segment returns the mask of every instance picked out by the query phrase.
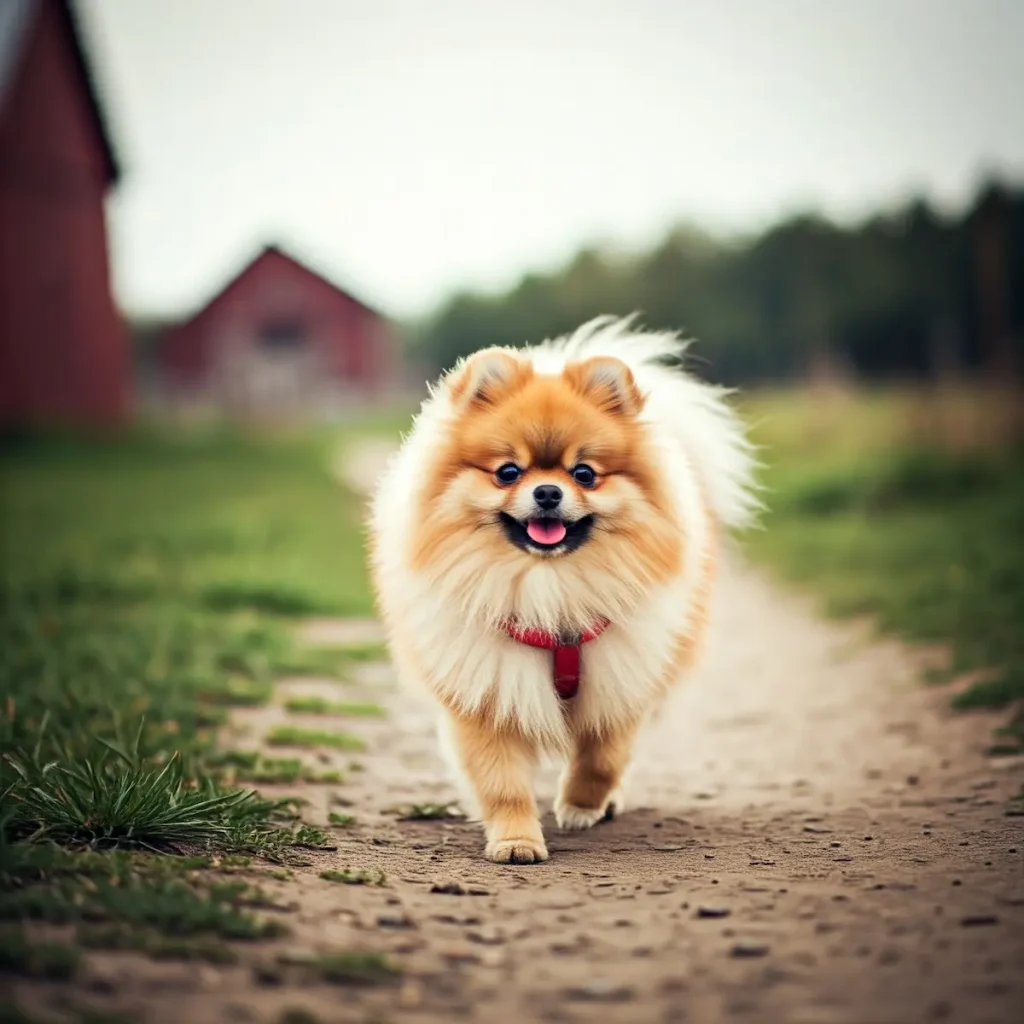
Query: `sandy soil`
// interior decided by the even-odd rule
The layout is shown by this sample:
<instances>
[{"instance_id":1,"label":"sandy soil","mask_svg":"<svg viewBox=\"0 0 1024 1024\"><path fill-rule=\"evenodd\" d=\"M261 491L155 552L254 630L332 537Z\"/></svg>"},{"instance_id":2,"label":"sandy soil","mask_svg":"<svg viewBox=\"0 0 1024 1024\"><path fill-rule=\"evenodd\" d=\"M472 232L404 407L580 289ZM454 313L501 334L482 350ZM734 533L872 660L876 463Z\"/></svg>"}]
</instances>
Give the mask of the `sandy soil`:
<instances>
[{"instance_id":1,"label":"sandy soil","mask_svg":"<svg viewBox=\"0 0 1024 1024\"><path fill-rule=\"evenodd\" d=\"M396 690L387 665L366 665L346 688L330 681L283 681L280 692L373 698L389 708L386 719L343 722L370 744L365 755L312 753L312 764L364 766L337 789L358 823L336 831L338 847L288 881L261 880L293 930L289 939L248 949L236 967L152 964L123 953L92 958L84 982L90 1001L150 1021L279 1021L286 1010L304 1009L324 1021L874 1022L1019 1020L1024 1009L1024 818L1008 813L1007 799L1021 788L1021 762L986 759L994 719L949 713L947 693L922 686L919 672L929 653L873 639L867 624L827 624L807 600L784 592L734 558L722 579L708 657L641 743L625 816L585 833L559 833L550 814L545 819L551 860L536 866L497 866L484 861L478 827L461 821L402 821L393 808L455 799L435 753L428 705ZM395 985L339 987L295 978L280 960L300 963L316 952L339 949L381 950L404 972ZM333 885L317 876L326 868L381 868L384 886ZM277 704L240 715L235 725L254 741L287 713ZM316 641L364 639L374 624L318 622L308 628ZM287 787L311 800L310 819L325 821L331 786ZM554 773L541 777L540 792L550 805ZM290 721L322 727L325 720L288 716Z\"/></svg>"}]
</instances>

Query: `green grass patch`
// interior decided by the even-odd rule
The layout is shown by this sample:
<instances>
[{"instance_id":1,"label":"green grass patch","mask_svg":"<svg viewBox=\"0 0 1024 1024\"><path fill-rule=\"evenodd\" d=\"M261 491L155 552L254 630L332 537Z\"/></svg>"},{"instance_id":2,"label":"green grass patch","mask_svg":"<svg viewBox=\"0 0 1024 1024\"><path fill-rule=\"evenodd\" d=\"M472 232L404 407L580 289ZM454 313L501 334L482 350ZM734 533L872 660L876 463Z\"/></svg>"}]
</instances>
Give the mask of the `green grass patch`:
<instances>
[{"instance_id":1,"label":"green grass patch","mask_svg":"<svg viewBox=\"0 0 1024 1024\"><path fill-rule=\"evenodd\" d=\"M992 708L999 709L1007 707L1024 698L1024 665L1015 667L994 678L976 682L966 690L953 699L953 706L961 709L980 708Z\"/></svg>"},{"instance_id":2,"label":"green grass patch","mask_svg":"<svg viewBox=\"0 0 1024 1024\"><path fill-rule=\"evenodd\" d=\"M137 1024L137 1018L130 1015L112 1011L100 1010L84 1006L76 1009L75 1024Z\"/></svg>"},{"instance_id":3,"label":"green grass patch","mask_svg":"<svg viewBox=\"0 0 1024 1024\"><path fill-rule=\"evenodd\" d=\"M140 952L156 960L201 961L221 965L235 964L238 960L238 953L223 940L214 936L202 934L185 937L169 937L152 930L114 925L110 926L93 926L79 927L76 937L78 944L85 948L112 950L132 950Z\"/></svg>"},{"instance_id":4,"label":"green grass patch","mask_svg":"<svg viewBox=\"0 0 1024 1024\"><path fill-rule=\"evenodd\" d=\"M209 857L169 857L136 852L73 852L49 843L21 843L0 845L0 921L4 936L6 964L19 954L25 963L8 969L52 978L55 964L75 962L60 953L42 955L38 946L17 945L23 920L74 926L74 947L138 950L158 959L202 960L218 963L234 962L235 956L226 942L267 940L288 932L280 921L257 916L253 910L273 905L263 892L243 880L222 881Z\"/></svg>"},{"instance_id":5,"label":"green grass patch","mask_svg":"<svg viewBox=\"0 0 1024 1024\"><path fill-rule=\"evenodd\" d=\"M303 1008L285 1008L277 1018L277 1024L319 1024L320 1018L310 1011Z\"/></svg>"},{"instance_id":6,"label":"green grass patch","mask_svg":"<svg viewBox=\"0 0 1024 1024\"><path fill-rule=\"evenodd\" d=\"M914 641L950 644L951 664L928 674L934 682L967 671L984 670L984 678L953 699L956 706L1013 709L1002 751L1024 747L1024 545L1020 541L1024 512L1024 453L1002 452L961 455L891 444L860 448L852 444L814 451L787 435L781 442L766 425L763 436L767 511L763 529L748 536L749 549L789 578L822 593L827 611L837 616L872 615L881 629ZM856 421L851 412L849 434L856 436Z\"/></svg>"},{"instance_id":7,"label":"green grass patch","mask_svg":"<svg viewBox=\"0 0 1024 1024\"><path fill-rule=\"evenodd\" d=\"M334 648L325 648L324 651L333 651L341 660L355 663L368 663L388 660L388 649L384 642L369 641L361 644L350 644Z\"/></svg>"},{"instance_id":8,"label":"green grass patch","mask_svg":"<svg viewBox=\"0 0 1024 1024\"><path fill-rule=\"evenodd\" d=\"M399 820L404 821L447 820L464 818L453 803L425 803L414 805L398 812Z\"/></svg>"},{"instance_id":9,"label":"green grass patch","mask_svg":"<svg viewBox=\"0 0 1024 1024\"><path fill-rule=\"evenodd\" d=\"M369 614L370 602L363 566L358 504L331 477L328 446L297 441L249 441L225 435L168 439L139 435L116 441L29 440L0 448L0 552L5 570L0 599L0 738L0 821L8 837L48 837L65 843L169 849L191 843L226 849L229 842L261 848L274 825L272 804L238 791L235 783L308 777L283 765L229 766L219 763L214 734L232 706L264 704L280 675L338 672L347 659L335 651L297 649L286 619L298 614Z\"/></svg>"},{"instance_id":10,"label":"green grass patch","mask_svg":"<svg viewBox=\"0 0 1024 1024\"><path fill-rule=\"evenodd\" d=\"M381 886L385 884L386 876L384 871L364 869L351 869L339 870L331 869L320 873L320 878L328 882L350 885L370 885Z\"/></svg>"},{"instance_id":11,"label":"green grass patch","mask_svg":"<svg viewBox=\"0 0 1024 1024\"><path fill-rule=\"evenodd\" d=\"M78 950L65 944L31 942L20 925L2 925L0 929L0 972L51 980L66 980L74 976L79 966L80 954Z\"/></svg>"},{"instance_id":12,"label":"green grass patch","mask_svg":"<svg viewBox=\"0 0 1024 1024\"><path fill-rule=\"evenodd\" d=\"M333 681L347 682L348 669L352 659L347 658L343 648L323 647L304 647L293 651L288 659L282 659L278 667L280 676L301 676L330 677Z\"/></svg>"},{"instance_id":13,"label":"green grass patch","mask_svg":"<svg viewBox=\"0 0 1024 1024\"><path fill-rule=\"evenodd\" d=\"M5 756L6 763L13 774L12 795L4 824L15 833L67 843L107 846L127 845L159 848L181 843L218 843L222 846L260 814L261 804L255 794L242 791L220 791L211 781L199 786L187 775L176 753L163 766L143 760L139 753L141 726L133 749L129 752L100 736L101 752L80 764L43 761L38 757Z\"/></svg>"},{"instance_id":14,"label":"green grass patch","mask_svg":"<svg viewBox=\"0 0 1024 1024\"><path fill-rule=\"evenodd\" d=\"M401 971L390 962L384 954L373 952L347 952L325 954L312 964L313 971L325 982L342 985L380 985L393 983L400 977Z\"/></svg>"},{"instance_id":15,"label":"green grass patch","mask_svg":"<svg viewBox=\"0 0 1024 1024\"><path fill-rule=\"evenodd\" d=\"M241 780L265 785L274 784L290 784L300 780L307 781L316 774L297 759L280 759L262 758L253 769L241 772L236 777Z\"/></svg>"},{"instance_id":16,"label":"green grass patch","mask_svg":"<svg viewBox=\"0 0 1024 1024\"><path fill-rule=\"evenodd\" d=\"M234 782L250 782L260 785L271 785L290 784L300 781L308 783L339 784L344 781L342 773L332 770L322 772L310 767L297 758L268 758L258 752L236 751L227 751L213 758L214 763L223 769L223 777Z\"/></svg>"},{"instance_id":17,"label":"green grass patch","mask_svg":"<svg viewBox=\"0 0 1024 1024\"><path fill-rule=\"evenodd\" d=\"M236 582L205 587L201 595L201 604L217 612L251 610L279 616L300 616L313 614L320 610L320 606L314 597L299 591L294 591L287 588Z\"/></svg>"},{"instance_id":18,"label":"green grass patch","mask_svg":"<svg viewBox=\"0 0 1024 1024\"><path fill-rule=\"evenodd\" d=\"M0 919L70 922L82 940L166 956L223 961L227 942L270 937L281 925L254 915L263 897L244 882L225 881L223 874L247 870L242 855L297 862L303 848L331 849L327 834L300 821L295 800L262 798L248 787L267 782L340 781L339 772L317 772L296 761L220 750L216 732L233 707L266 704L276 680L285 675L339 675L351 660L339 650L301 649L292 638L297 615L369 615L372 609L363 566L360 504L333 480L327 440L247 440L222 434L168 439L139 434L112 441L28 439L0 446L0 791ZM41 954L22 951L31 971Z\"/></svg>"},{"instance_id":19,"label":"green grass patch","mask_svg":"<svg viewBox=\"0 0 1024 1024\"><path fill-rule=\"evenodd\" d=\"M296 697L288 700L285 705L286 710L293 713L302 714L331 715L357 717L384 717L386 713L384 708L374 703L333 702L319 697Z\"/></svg>"},{"instance_id":20,"label":"green grass patch","mask_svg":"<svg viewBox=\"0 0 1024 1024\"><path fill-rule=\"evenodd\" d=\"M264 963L253 971L257 983L277 987L285 984L308 985L323 982L347 986L377 986L395 983L402 973L384 954L368 951L339 951L321 954L287 953L278 956L276 963ZM305 1011L287 1011L278 1019L299 1022L313 1021L317 1019L306 1015Z\"/></svg>"},{"instance_id":21,"label":"green grass patch","mask_svg":"<svg viewBox=\"0 0 1024 1024\"><path fill-rule=\"evenodd\" d=\"M331 826L344 828L352 826L355 822L355 817L349 814L332 811L328 813L328 821Z\"/></svg>"},{"instance_id":22,"label":"green grass patch","mask_svg":"<svg viewBox=\"0 0 1024 1024\"><path fill-rule=\"evenodd\" d=\"M348 751L364 751L366 746L363 740L348 733L305 729L289 725L274 727L265 741L272 746L311 748L324 747Z\"/></svg>"}]
</instances>

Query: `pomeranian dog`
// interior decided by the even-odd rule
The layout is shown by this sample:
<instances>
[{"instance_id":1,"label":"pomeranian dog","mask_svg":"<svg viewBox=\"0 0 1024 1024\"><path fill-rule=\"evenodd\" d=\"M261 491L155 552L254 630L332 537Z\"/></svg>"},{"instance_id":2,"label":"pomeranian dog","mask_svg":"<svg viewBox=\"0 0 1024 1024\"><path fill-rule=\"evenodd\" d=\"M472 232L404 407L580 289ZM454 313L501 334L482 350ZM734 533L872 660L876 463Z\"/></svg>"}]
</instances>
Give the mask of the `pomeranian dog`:
<instances>
[{"instance_id":1,"label":"pomeranian dog","mask_svg":"<svg viewBox=\"0 0 1024 1024\"><path fill-rule=\"evenodd\" d=\"M560 828L585 829L623 809L623 780L640 728L693 661L704 630L721 529L745 524L756 509L751 446L723 391L690 377L681 366L686 343L674 334L635 331L632 319L601 317L563 338L525 349L486 348L459 363L437 382L380 481L371 510L371 559L375 588L395 667L402 681L427 687L439 705L441 743L467 790L468 808L485 825L487 858L500 863L536 863L548 857L532 783L539 758L552 755L566 761L553 810Z\"/></svg>"}]
</instances>

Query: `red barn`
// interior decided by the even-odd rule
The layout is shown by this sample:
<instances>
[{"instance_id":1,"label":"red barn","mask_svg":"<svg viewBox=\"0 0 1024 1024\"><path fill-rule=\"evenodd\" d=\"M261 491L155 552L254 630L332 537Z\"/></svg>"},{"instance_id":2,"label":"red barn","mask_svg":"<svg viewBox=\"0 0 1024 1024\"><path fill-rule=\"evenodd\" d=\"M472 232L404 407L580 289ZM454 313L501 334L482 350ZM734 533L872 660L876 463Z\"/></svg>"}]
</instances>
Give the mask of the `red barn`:
<instances>
[{"instance_id":1,"label":"red barn","mask_svg":"<svg viewBox=\"0 0 1024 1024\"><path fill-rule=\"evenodd\" d=\"M131 372L127 335L111 296L104 199L119 174L116 159L104 124L72 10L65 0L0 0L0 423L6 425L47 424L108 425L120 421L129 411Z\"/></svg>"},{"instance_id":2,"label":"red barn","mask_svg":"<svg viewBox=\"0 0 1024 1024\"><path fill-rule=\"evenodd\" d=\"M268 246L192 318L166 333L161 342L159 360L162 381L172 397L218 408L221 412L255 418L329 412L350 402L371 399L390 384L391 365L389 329L382 316L275 246Z\"/></svg>"}]
</instances>

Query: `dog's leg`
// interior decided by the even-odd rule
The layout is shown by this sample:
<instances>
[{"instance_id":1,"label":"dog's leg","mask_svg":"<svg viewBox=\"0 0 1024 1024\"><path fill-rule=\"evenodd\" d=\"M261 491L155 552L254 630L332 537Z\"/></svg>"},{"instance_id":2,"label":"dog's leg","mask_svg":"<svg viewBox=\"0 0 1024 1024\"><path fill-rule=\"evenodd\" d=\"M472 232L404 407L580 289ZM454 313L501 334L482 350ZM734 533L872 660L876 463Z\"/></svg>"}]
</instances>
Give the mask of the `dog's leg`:
<instances>
[{"instance_id":1,"label":"dog's leg","mask_svg":"<svg viewBox=\"0 0 1024 1024\"><path fill-rule=\"evenodd\" d=\"M489 859L501 863L532 863L546 860L548 856L532 788L532 778L536 760L536 750L518 732L498 729L488 720L476 717L451 716L449 735L458 761L475 793L487 837L486 854Z\"/></svg>"},{"instance_id":2,"label":"dog's leg","mask_svg":"<svg viewBox=\"0 0 1024 1024\"><path fill-rule=\"evenodd\" d=\"M585 732L577 736L573 756L562 776L554 808L559 827L570 829L588 828L613 813L623 811L622 778L631 759L637 726L628 726L609 733L597 734Z\"/></svg>"}]
</instances>

